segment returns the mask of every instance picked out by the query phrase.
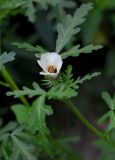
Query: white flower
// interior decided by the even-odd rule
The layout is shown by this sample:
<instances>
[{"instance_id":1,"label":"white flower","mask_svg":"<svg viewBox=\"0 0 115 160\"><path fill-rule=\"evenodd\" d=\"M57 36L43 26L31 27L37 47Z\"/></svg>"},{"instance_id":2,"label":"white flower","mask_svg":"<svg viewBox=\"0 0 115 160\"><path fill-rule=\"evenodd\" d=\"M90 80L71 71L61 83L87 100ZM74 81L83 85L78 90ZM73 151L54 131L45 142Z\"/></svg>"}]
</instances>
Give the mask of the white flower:
<instances>
[{"instance_id":1,"label":"white flower","mask_svg":"<svg viewBox=\"0 0 115 160\"><path fill-rule=\"evenodd\" d=\"M47 75L53 78L56 78L57 77L62 66L62 62L63 63L61 56L57 53L53 52L51 53L45 53L41 55L40 60L37 60L38 63L43 70L43 71L39 73L42 75Z\"/></svg>"}]
</instances>

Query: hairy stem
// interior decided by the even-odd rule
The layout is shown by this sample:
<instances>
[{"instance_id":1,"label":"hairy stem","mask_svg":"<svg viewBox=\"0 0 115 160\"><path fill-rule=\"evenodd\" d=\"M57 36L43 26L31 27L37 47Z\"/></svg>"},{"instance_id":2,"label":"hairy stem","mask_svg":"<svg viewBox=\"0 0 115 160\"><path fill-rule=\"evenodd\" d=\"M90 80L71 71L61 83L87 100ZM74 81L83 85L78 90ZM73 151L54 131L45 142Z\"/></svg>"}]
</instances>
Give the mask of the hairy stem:
<instances>
[{"instance_id":1,"label":"hairy stem","mask_svg":"<svg viewBox=\"0 0 115 160\"><path fill-rule=\"evenodd\" d=\"M13 90L19 90L18 86L17 85L14 81L7 69L4 67L1 71L1 73L6 82L7 83L8 83L10 88ZM23 96L21 97L20 98L21 102L26 106L29 106L29 104L25 97Z\"/></svg>"},{"instance_id":2,"label":"hairy stem","mask_svg":"<svg viewBox=\"0 0 115 160\"><path fill-rule=\"evenodd\" d=\"M115 142L111 139L110 135L96 128L82 115L79 111L72 103L69 99L64 99L63 101L65 102L68 107L75 115L76 116L77 116L84 125L92 132L97 136L101 138L102 139L103 139L108 143L115 147Z\"/></svg>"}]
</instances>

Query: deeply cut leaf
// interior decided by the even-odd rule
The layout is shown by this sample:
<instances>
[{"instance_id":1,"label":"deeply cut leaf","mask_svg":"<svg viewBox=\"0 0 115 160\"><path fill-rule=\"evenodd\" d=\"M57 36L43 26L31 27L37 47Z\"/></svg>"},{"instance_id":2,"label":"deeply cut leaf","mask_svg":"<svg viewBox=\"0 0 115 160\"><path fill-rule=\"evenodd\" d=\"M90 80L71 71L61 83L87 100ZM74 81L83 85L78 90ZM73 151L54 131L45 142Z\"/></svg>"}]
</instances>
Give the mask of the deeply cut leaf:
<instances>
[{"instance_id":1,"label":"deeply cut leaf","mask_svg":"<svg viewBox=\"0 0 115 160\"><path fill-rule=\"evenodd\" d=\"M26 49L28 51L35 52L37 52L40 53L38 52L42 53L47 52L44 48L38 45L35 46L35 47L32 45L26 42L18 43L20 42L13 42L15 43L11 43L19 48Z\"/></svg>"},{"instance_id":2,"label":"deeply cut leaf","mask_svg":"<svg viewBox=\"0 0 115 160\"><path fill-rule=\"evenodd\" d=\"M61 24L61 23L57 25L58 39L57 37L56 46L56 52L59 53L60 53L60 52L70 40L72 37L73 36L79 32L81 30L79 29L81 28L77 27L85 21L85 17L88 13L93 7L92 3L88 3L86 4L82 4L81 7L76 10L73 17L71 15L67 15L65 20L63 24Z\"/></svg>"},{"instance_id":3,"label":"deeply cut leaf","mask_svg":"<svg viewBox=\"0 0 115 160\"><path fill-rule=\"evenodd\" d=\"M77 45L75 46L71 49L61 54L61 57L64 59L70 56L75 57L76 57L83 53L90 53L94 50L97 50L102 48L104 46L99 45L95 45L89 44L91 45L88 45L84 47L79 49L80 45Z\"/></svg>"},{"instance_id":4,"label":"deeply cut leaf","mask_svg":"<svg viewBox=\"0 0 115 160\"><path fill-rule=\"evenodd\" d=\"M13 52L6 53L8 52L4 52L4 53L0 55L0 70L4 64L8 62L13 61L15 58L16 53L12 51Z\"/></svg>"},{"instance_id":5,"label":"deeply cut leaf","mask_svg":"<svg viewBox=\"0 0 115 160\"><path fill-rule=\"evenodd\" d=\"M35 82L33 82L32 85L33 89L31 89L25 86L23 88L22 86L23 90L16 90L7 92L7 96L14 96L14 98L16 98L26 95L30 98L33 98L31 97L36 96L44 94L46 92L44 90L40 88L39 84L38 84Z\"/></svg>"}]
</instances>

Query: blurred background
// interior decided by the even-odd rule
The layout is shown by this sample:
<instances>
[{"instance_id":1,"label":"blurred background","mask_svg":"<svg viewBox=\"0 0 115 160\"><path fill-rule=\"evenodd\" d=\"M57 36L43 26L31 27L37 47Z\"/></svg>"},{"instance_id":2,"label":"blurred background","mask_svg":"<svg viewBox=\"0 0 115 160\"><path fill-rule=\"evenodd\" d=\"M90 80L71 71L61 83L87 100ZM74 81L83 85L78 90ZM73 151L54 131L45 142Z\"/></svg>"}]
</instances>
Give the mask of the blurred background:
<instances>
[{"instance_id":1,"label":"blurred background","mask_svg":"<svg viewBox=\"0 0 115 160\"><path fill-rule=\"evenodd\" d=\"M25 51L24 49L18 49L11 44L14 42L27 42L33 45L41 45L50 52L55 51L55 46L57 34L55 30L57 23L63 21L65 17L68 13L73 14L77 7L79 7L82 3L87 2L94 2L94 8L87 17L86 22L83 23L81 32L75 36L72 40L66 47L67 50L76 44L80 44L83 46L91 43L96 44L101 44L105 47L98 51L93 51L93 53L87 55L83 54L76 58L69 58L65 60L62 69L63 72L66 69L67 65L72 64L73 68L74 78L96 71L100 71L102 73L99 77L85 83L80 87L79 91L79 95L72 100L89 121L90 121L96 126L103 130L106 125L101 126L97 126L97 121L100 116L108 109L106 105L101 98L101 91L108 91L112 95L115 91L115 0L32 0L10 0L0 0L0 47L1 53L12 50L16 52L16 60L6 65L6 66L17 83L20 87L24 85L30 87L33 81L41 83L41 76L39 76L40 67L37 64L35 56L35 53ZM100 149L96 148L93 143L97 138L85 127L81 123L66 107L59 103L60 102L50 102L54 107L54 115L48 119L49 127L54 135L58 136L63 135L79 135L82 139L77 143L72 144L76 154L78 154L78 159L92 160L98 160L100 155ZM6 123L10 120L14 120L15 118L11 110L10 109L10 105L19 101L10 97L6 97L5 94L9 89L2 86L0 86L0 118L4 120L4 123ZM0 80L3 80L1 76L0 74ZM29 101L32 102L31 98ZM73 156L70 154L71 158Z\"/></svg>"}]
</instances>

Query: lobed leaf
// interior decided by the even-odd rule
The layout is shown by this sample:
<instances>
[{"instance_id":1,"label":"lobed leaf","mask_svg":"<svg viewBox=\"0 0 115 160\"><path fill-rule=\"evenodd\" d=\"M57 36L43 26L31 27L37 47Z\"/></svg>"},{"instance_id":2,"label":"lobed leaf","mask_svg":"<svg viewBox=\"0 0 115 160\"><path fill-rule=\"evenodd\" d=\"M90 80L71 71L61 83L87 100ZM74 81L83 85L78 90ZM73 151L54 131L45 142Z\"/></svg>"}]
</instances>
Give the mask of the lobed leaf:
<instances>
[{"instance_id":1,"label":"lobed leaf","mask_svg":"<svg viewBox=\"0 0 115 160\"><path fill-rule=\"evenodd\" d=\"M27 122L29 117L28 118L29 114L29 111L32 109L24 106L25 105L20 104L16 104L11 106L13 112L15 113L16 117L17 120L19 124L25 124L23 123Z\"/></svg>"},{"instance_id":2,"label":"lobed leaf","mask_svg":"<svg viewBox=\"0 0 115 160\"><path fill-rule=\"evenodd\" d=\"M34 52L38 52L42 53L47 52L44 48L38 45L35 46L35 47L32 45L26 42L18 43L20 42L13 42L14 43L11 43L19 48L26 49L28 51Z\"/></svg>"},{"instance_id":3,"label":"lobed leaf","mask_svg":"<svg viewBox=\"0 0 115 160\"><path fill-rule=\"evenodd\" d=\"M99 45L95 45L91 44L89 45L88 45L84 47L79 49L80 45L77 45L75 46L69 50L65 52L61 53L61 57L64 59L70 56L75 57L76 57L83 53L90 53L94 50L97 50L102 48L104 46Z\"/></svg>"},{"instance_id":4,"label":"lobed leaf","mask_svg":"<svg viewBox=\"0 0 115 160\"><path fill-rule=\"evenodd\" d=\"M37 120L37 119L35 115L36 115L35 110L31 107L27 107L21 104L15 104L17 105L12 105L12 108L11 106L13 113L14 111L17 120L20 125L24 125L25 130L29 132L30 133L35 134L39 129L37 124L36 126Z\"/></svg>"},{"instance_id":5,"label":"lobed leaf","mask_svg":"<svg viewBox=\"0 0 115 160\"><path fill-rule=\"evenodd\" d=\"M37 146L37 151L39 151L38 146L38 142L37 142L35 137L28 133L23 130L25 128L21 127L17 127L17 125L14 125L13 122L8 124L3 128L11 128L9 129L5 129L0 136L0 158L11 160L20 160L18 159L25 160L37 160L37 156L35 150Z\"/></svg>"},{"instance_id":6,"label":"lobed leaf","mask_svg":"<svg viewBox=\"0 0 115 160\"><path fill-rule=\"evenodd\" d=\"M34 101L33 106L35 110L36 115L35 113L35 115L37 120L37 124L39 129L39 137L40 135L39 139L41 144L44 148L44 149L49 156L53 156L52 155L50 148L50 144L47 137L50 133L49 130L46 125L46 121L44 120L46 120L46 116L49 116L53 114L53 110L52 110L51 106L45 104L45 95L43 95L38 98L38 99Z\"/></svg>"},{"instance_id":7,"label":"lobed leaf","mask_svg":"<svg viewBox=\"0 0 115 160\"><path fill-rule=\"evenodd\" d=\"M0 129L0 141L6 137L6 132L10 132L17 127L17 123L16 122L12 122L12 121L7 124L7 125Z\"/></svg>"},{"instance_id":8,"label":"lobed leaf","mask_svg":"<svg viewBox=\"0 0 115 160\"><path fill-rule=\"evenodd\" d=\"M101 73L99 72L93 72L95 73L85 75L85 76L81 78L82 77L78 77L76 81L77 84L81 84L85 82L83 81L90 80L95 77L99 76Z\"/></svg>"},{"instance_id":9,"label":"lobed leaf","mask_svg":"<svg viewBox=\"0 0 115 160\"><path fill-rule=\"evenodd\" d=\"M44 90L40 88L39 84L38 84L35 82L33 82L32 85L33 89L31 89L25 86L21 88L24 90L16 90L7 92L7 94L5 95L10 96L14 96L14 98L17 98L25 95L26 97L26 94L29 98L33 98L31 97L36 96L44 94L46 92Z\"/></svg>"},{"instance_id":10,"label":"lobed leaf","mask_svg":"<svg viewBox=\"0 0 115 160\"><path fill-rule=\"evenodd\" d=\"M13 52L6 53L8 52L4 52L4 53L0 55L0 70L4 64L8 62L13 61L15 58L16 53L12 51Z\"/></svg>"},{"instance_id":11,"label":"lobed leaf","mask_svg":"<svg viewBox=\"0 0 115 160\"><path fill-rule=\"evenodd\" d=\"M36 18L35 12L36 14L36 7L35 9L34 5L32 1L28 1L28 3L26 3L23 5L23 9L24 7L26 11L25 14L28 18L29 21L31 22L35 22Z\"/></svg>"},{"instance_id":12,"label":"lobed leaf","mask_svg":"<svg viewBox=\"0 0 115 160\"><path fill-rule=\"evenodd\" d=\"M53 114L53 110L52 110L51 106L45 105L45 95L43 95L41 96L33 102L32 107L28 108L25 106L20 104L14 105L13 104L12 109L16 116L18 123L22 125L23 123L25 130L29 131L29 133L35 134L37 131L39 134L39 141L40 145L44 147L44 149L47 153L47 154L51 156L51 152L49 147L50 145L47 137L50 133L48 127L47 129L46 120L46 116L49 116Z\"/></svg>"},{"instance_id":13,"label":"lobed leaf","mask_svg":"<svg viewBox=\"0 0 115 160\"><path fill-rule=\"evenodd\" d=\"M72 37L73 36L79 32L80 30L80 28L78 26L85 21L85 17L88 13L93 7L92 3L88 3L86 4L82 4L80 8L76 10L73 17L71 15L67 15L65 20L63 24L59 23L57 26L58 37L56 43L56 52L59 53L60 53L60 52L70 40Z\"/></svg>"},{"instance_id":14,"label":"lobed leaf","mask_svg":"<svg viewBox=\"0 0 115 160\"><path fill-rule=\"evenodd\" d=\"M17 158L17 155L21 155L22 158L23 156L23 160L35 160L39 159L35 156L36 155L32 153L33 151L33 146L30 145L25 143L24 141L19 138L15 135L13 135L11 136L13 143L14 146L12 147L15 148L15 155ZM12 158L14 157L13 155Z\"/></svg>"},{"instance_id":15,"label":"lobed leaf","mask_svg":"<svg viewBox=\"0 0 115 160\"><path fill-rule=\"evenodd\" d=\"M32 142L35 141L35 138L30 138L33 136L29 134L28 133L23 131L23 127L19 127L15 129L10 135L12 146L13 150L12 148L12 153L10 157L11 160L14 159L18 158L16 159L28 160L36 160L38 159L36 153L35 154L36 145ZM23 136L24 134L24 138ZM39 149L38 150L39 152Z\"/></svg>"}]
</instances>

